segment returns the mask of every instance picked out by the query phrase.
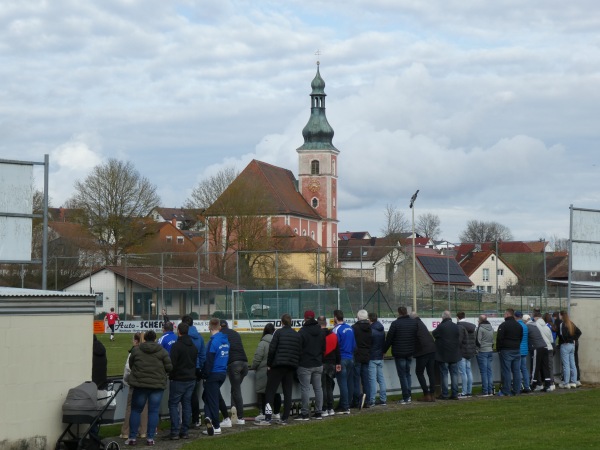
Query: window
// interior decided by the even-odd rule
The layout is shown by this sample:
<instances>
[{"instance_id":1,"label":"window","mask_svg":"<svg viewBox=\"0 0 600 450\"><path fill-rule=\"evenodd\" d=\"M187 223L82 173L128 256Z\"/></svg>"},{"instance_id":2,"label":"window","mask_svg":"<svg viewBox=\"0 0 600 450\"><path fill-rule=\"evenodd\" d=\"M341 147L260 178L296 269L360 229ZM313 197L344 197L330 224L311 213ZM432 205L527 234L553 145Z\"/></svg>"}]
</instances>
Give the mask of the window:
<instances>
[{"instance_id":1,"label":"window","mask_svg":"<svg viewBox=\"0 0 600 450\"><path fill-rule=\"evenodd\" d=\"M492 286L487 286L487 291L488 293L492 293Z\"/></svg>"},{"instance_id":2,"label":"window","mask_svg":"<svg viewBox=\"0 0 600 450\"><path fill-rule=\"evenodd\" d=\"M312 232L311 233L311 238L314 239L315 237L314 231Z\"/></svg>"},{"instance_id":3,"label":"window","mask_svg":"<svg viewBox=\"0 0 600 450\"><path fill-rule=\"evenodd\" d=\"M476 290L479 291L484 291L485 289L485 287L483 286L478 285L477 287L476 285Z\"/></svg>"},{"instance_id":4,"label":"window","mask_svg":"<svg viewBox=\"0 0 600 450\"><path fill-rule=\"evenodd\" d=\"M118 292L118 306L119 308L123 308L124 306L124 292Z\"/></svg>"},{"instance_id":5,"label":"window","mask_svg":"<svg viewBox=\"0 0 600 450\"><path fill-rule=\"evenodd\" d=\"M172 236L166 236L166 242L168 243L172 243Z\"/></svg>"},{"instance_id":6,"label":"window","mask_svg":"<svg viewBox=\"0 0 600 450\"><path fill-rule=\"evenodd\" d=\"M296 228L294 228L294 234L298 235L298 229Z\"/></svg>"},{"instance_id":7,"label":"window","mask_svg":"<svg viewBox=\"0 0 600 450\"><path fill-rule=\"evenodd\" d=\"M317 208L318 207L318 203L319 203L317 198L313 198L311 203L313 208Z\"/></svg>"},{"instance_id":8,"label":"window","mask_svg":"<svg viewBox=\"0 0 600 450\"><path fill-rule=\"evenodd\" d=\"M307 234L306 230L303 230L302 232L302 236L306 236Z\"/></svg>"},{"instance_id":9,"label":"window","mask_svg":"<svg viewBox=\"0 0 600 450\"><path fill-rule=\"evenodd\" d=\"M184 243L184 237L182 236L177 236L177 244L179 245L183 245Z\"/></svg>"},{"instance_id":10,"label":"window","mask_svg":"<svg viewBox=\"0 0 600 450\"><path fill-rule=\"evenodd\" d=\"M103 292L97 292L96 295L96 307L103 307Z\"/></svg>"},{"instance_id":11,"label":"window","mask_svg":"<svg viewBox=\"0 0 600 450\"><path fill-rule=\"evenodd\" d=\"M497 271L497 275L499 276L503 276L504 274L504 269L500 268L502 269L498 269Z\"/></svg>"},{"instance_id":12,"label":"window","mask_svg":"<svg viewBox=\"0 0 600 450\"><path fill-rule=\"evenodd\" d=\"M332 161L332 172L333 176L336 176L336 161L334 158Z\"/></svg>"},{"instance_id":13,"label":"window","mask_svg":"<svg viewBox=\"0 0 600 450\"><path fill-rule=\"evenodd\" d=\"M168 291L165 291L163 301L164 299L164 305L165 307L170 306L172 306L172 292Z\"/></svg>"},{"instance_id":14,"label":"window","mask_svg":"<svg viewBox=\"0 0 600 450\"><path fill-rule=\"evenodd\" d=\"M495 260L495 256L492 255L491 258L492 262L493 261Z\"/></svg>"},{"instance_id":15,"label":"window","mask_svg":"<svg viewBox=\"0 0 600 450\"><path fill-rule=\"evenodd\" d=\"M348 256L352 256L352 250L348 250L347 255Z\"/></svg>"},{"instance_id":16,"label":"window","mask_svg":"<svg viewBox=\"0 0 600 450\"><path fill-rule=\"evenodd\" d=\"M318 160L315 160L311 161L311 175L318 175L320 167L319 166L319 162Z\"/></svg>"},{"instance_id":17,"label":"window","mask_svg":"<svg viewBox=\"0 0 600 450\"><path fill-rule=\"evenodd\" d=\"M489 268L484 268L482 277L483 281L489 281Z\"/></svg>"}]
</instances>

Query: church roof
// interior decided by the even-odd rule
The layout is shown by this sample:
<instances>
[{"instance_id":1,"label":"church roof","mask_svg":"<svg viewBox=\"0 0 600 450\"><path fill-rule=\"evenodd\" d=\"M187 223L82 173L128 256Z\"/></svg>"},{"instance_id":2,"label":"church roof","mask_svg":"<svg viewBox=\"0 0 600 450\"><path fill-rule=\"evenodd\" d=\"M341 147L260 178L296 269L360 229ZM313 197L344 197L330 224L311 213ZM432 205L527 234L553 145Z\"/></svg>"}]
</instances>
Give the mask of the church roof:
<instances>
[{"instance_id":1,"label":"church roof","mask_svg":"<svg viewBox=\"0 0 600 450\"><path fill-rule=\"evenodd\" d=\"M227 210L226 205L230 196L236 195L242 186L250 186L259 190L264 196L263 204L254 214L259 215L293 215L318 220L322 219L320 215L311 207L297 189L297 180L290 170L282 168L253 159L215 202L205 212L205 216L217 216L222 215L222 211Z\"/></svg>"}]
</instances>

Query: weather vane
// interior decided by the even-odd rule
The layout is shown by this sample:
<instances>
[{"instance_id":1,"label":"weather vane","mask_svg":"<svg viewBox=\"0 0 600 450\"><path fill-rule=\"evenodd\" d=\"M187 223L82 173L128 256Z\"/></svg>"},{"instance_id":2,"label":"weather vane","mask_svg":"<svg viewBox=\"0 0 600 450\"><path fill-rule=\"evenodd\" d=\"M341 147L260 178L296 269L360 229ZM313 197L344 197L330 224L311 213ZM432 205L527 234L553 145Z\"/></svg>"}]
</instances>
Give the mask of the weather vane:
<instances>
[{"instance_id":1,"label":"weather vane","mask_svg":"<svg viewBox=\"0 0 600 450\"><path fill-rule=\"evenodd\" d=\"M319 49L314 53L318 58L321 54L321 51ZM320 63L319 59L318 61L317 59L317 65L321 64Z\"/></svg>"}]
</instances>

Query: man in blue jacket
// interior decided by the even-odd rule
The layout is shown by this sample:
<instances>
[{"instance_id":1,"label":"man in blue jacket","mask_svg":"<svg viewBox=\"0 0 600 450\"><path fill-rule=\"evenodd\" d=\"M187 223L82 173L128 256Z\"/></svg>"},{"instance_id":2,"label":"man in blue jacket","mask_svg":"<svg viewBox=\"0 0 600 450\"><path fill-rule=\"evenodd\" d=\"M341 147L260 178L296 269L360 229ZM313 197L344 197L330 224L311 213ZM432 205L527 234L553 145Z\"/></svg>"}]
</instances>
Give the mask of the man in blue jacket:
<instances>
[{"instance_id":1,"label":"man in blue jacket","mask_svg":"<svg viewBox=\"0 0 600 450\"><path fill-rule=\"evenodd\" d=\"M202 433L211 436L221 433L219 418L219 408L220 388L226 377L229 354L229 344L227 336L221 332L220 320L216 318L212 318L209 323L209 329L211 336L206 349L206 359L201 374L204 381L203 399L205 406L204 410L205 414L205 420L204 420L207 429Z\"/></svg>"},{"instance_id":2,"label":"man in blue jacket","mask_svg":"<svg viewBox=\"0 0 600 450\"><path fill-rule=\"evenodd\" d=\"M354 392L354 352L356 344L353 330L348 324L344 322L344 313L340 310L333 310L335 326L331 332L337 334L341 357L341 371L337 373L338 382L340 393L340 398L338 408L338 414L350 414L350 401L353 397Z\"/></svg>"},{"instance_id":3,"label":"man in blue jacket","mask_svg":"<svg viewBox=\"0 0 600 450\"><path fill-rule=\"evenodd\" d=\"M158 342L170 355L171 349L174 344L178 339L177 335L174 331L174 327L172 322L164 322L162 327L163 333Z\"/></svg>"}]
</instances>

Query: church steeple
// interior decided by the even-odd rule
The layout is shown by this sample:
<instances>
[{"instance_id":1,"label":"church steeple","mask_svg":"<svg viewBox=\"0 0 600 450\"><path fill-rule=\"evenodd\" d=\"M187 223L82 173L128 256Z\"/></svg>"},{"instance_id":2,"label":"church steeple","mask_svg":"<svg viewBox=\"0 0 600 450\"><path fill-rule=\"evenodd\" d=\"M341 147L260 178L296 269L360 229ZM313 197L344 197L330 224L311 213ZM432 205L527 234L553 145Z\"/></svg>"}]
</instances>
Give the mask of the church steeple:
<instances>
[{"instance_id":1,"label":"church steeple","mask_svg":"<svg viewBox=\"0 0 600 450\"><path fill-rule=\"evenodd\" d=\"M304 139L304 143L297 151L308 150L329 150L338 151L333 145L332 140L335 133L327 120L325 112L325 99L326 95L324 91L325 83L320 74L319 68L319 64L317 61L317 72L311 84L312 91L310 95L311 99L311 114L308 122L302 132Z\"/></svg>"}]
</instances>

